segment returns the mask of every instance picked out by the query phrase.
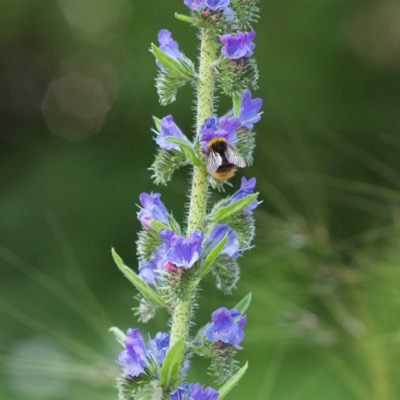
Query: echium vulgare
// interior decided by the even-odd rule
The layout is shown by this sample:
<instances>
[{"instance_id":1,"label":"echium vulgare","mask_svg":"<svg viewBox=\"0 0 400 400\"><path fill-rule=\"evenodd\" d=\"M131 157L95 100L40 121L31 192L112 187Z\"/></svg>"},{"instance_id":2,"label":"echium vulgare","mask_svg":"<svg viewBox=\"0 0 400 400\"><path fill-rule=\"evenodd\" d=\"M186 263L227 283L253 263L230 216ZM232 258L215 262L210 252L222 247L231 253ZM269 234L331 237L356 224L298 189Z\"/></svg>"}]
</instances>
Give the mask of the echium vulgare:
<instances>
[{"instance_id":1,"label":"echium vulgare","mask_svg":"<svg viewBox=\"0 0 400 400\"><path fill-rule=\"evenodd\" d=\"M139 209L137 216L142 226L137 242L138 268L127 267L113 249L112 254L117 266L135 288L137 322L146 323L162 308L171 314L167 329L154 335L143 335L134 323L125 333L116 327L110 328L123 348L116 359L122 371L117 383L120 400L222 400L243 376L247 368L247 363L241 367L236 359L237 352L242 350L247 309L251 300L250 293L231 309L222 306L210 313L209 320L194 333L194 309L201 281L207 274L211 274L217 288L227 295L236 287L240 272L239 264L244 252L252 247L254 236L254 210L259 204L255 190L256 179L241 177L241 187L212 206L208 202L208 195L211 189L225 192L228 180L237 172L252 164L255 141L254 127L261 118L262 99L252 96L257 86L258 71L254 55L256 34L252 25L258 18L258 0L181 0L188 10L188 15L175 14L177 19L195 28L200 34L201 42L198 66L185 56L170 30L162 29L158 32L157 43L150 45L157 71L156 88L162 106L175 102L178 89L188 83L194 87L196 97L195 128L192 134L183 132L172 115L155 118L153 130L157 151L151 168L155 185L166 185L179 167L188 166L192 182L189 192L188 218L180 224L164 204L159 193L141 193L139 199ZM214 377L215 383L210 387L201 383L188 381L187 373L194 356L201 356L209 361L208 373ZM232 100L232 109L216 111L215 96L226 96Z\"/></svg>"}]
</instances>

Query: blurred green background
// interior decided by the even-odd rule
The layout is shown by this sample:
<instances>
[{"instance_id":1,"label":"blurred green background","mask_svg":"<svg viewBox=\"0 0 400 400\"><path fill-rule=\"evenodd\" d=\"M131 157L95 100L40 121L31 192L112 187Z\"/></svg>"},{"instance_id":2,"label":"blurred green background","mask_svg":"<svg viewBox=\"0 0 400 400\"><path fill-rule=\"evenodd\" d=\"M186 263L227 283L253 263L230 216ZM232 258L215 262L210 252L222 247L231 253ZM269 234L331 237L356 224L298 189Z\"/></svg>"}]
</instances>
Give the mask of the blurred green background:
<instances>
[{"instance_id":1,"label":"blurred green background","mask_svg":"<svg viewBox=\"0 0 400 400\"><path fill-rule=\"evenodd\" d=\"M247 177L256 176L263 203L257 210L257 246L241 260L242 278L233 297L222 297L210 279L203 286L196 322L204 325L213 310L221 305L231 307L250 290L253 294L240 361L249 360L250 370L229 398L264 400L392 400L400 398L400 265L400 166L400 4L394 0L309 0L301 2L261 0L262 20L256 27L256 53L260 70L260 95L264 100L264 119L257 125L258 139L254 166L243 171ZM136 304L130 284L122 278L111 260L110 247L114 246L129 265L135 266L136 215L139 192L160 190L165 203L181 219L188 184L187 169L178 172L168 187L153 187L148 169L155 149L151 131L152 115L162 117L171 113L184 132L190 132L193 120L191 87L183 88L173 106L160 107L153 85L156 68L148 49L160 28L171 29L186 56L197 57L196 32L173 18L174 11L185 13L184 1L93 0L2 0L0 6L0 274L0 399L15 400L117 399L113 381L119 370L115 360L120 349L106 329L115 324L123 329L138 325L131 309ZM200 360L190 372L191 380L213 384L204 372L205 364ZM143 328L153 333L164 328L168 316L160 313L155 320ZM225 112L230 104L221 97L220 112ZM238 186L239 173L232 182Z\"/></svg>"}]
</instances>

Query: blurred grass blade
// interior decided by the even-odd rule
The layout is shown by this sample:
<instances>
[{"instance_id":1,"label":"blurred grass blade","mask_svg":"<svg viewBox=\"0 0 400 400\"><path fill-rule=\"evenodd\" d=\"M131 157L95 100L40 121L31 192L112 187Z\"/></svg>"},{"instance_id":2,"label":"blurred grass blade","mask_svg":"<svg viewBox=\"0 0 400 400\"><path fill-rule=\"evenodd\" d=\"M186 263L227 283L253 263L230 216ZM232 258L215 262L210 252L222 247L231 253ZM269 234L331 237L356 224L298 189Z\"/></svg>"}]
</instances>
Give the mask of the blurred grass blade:
<instances>
[{"instance_id":1,"label":"blurred grass blade","mask_svg":"<svg viewBox=\"0 0 400 400\"><path fill-rule=\"evenodd\" d=\"M232 307L237 310L243 315L244 315L248 308L252 300L252 293L250 292L238 303L237 303L235 307Z\"/></svg>"}]
</instances>

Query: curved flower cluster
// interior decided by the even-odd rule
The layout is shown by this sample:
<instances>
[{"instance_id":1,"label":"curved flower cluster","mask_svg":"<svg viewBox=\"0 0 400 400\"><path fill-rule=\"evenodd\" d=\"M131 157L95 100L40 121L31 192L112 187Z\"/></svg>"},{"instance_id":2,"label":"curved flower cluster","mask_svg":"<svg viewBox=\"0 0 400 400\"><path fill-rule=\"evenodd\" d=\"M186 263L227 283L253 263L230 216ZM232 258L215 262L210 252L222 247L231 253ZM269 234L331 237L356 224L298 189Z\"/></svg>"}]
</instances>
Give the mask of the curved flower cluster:
<instances>
[{"instance_id":1,"label":"curved flower cluster","mask_svg":"<svg viewBox=\"0 0 400 400\"><path fill-rule=\"evenodd\" d=\"M140 273L139 276L150 285L155 285L156 281L160 281L163 271L167 271L167 277L176 281L180 281L181 277L185 270L190 269L199 259L203 250L202 245L203 237L203 233L199 231L192 231L187 239L165 228L160 230L159 234L162 244L156 248L155 252L152 259L140 265L139 268Z\"/></svg>"},{"instance_id":2,"label":"curved flower cluster","mask_svg":"<svg viewBox=\"0 0 400 400\"><path fill-rule=\"evenodd\" d=\"M219 343L220 342L232 345L237 349L243 349L238 345L244 338L243 328L246 323L246 316L241 316L240 312L234 309L229 310L223 306L212 313L212 322L205 327L204 334L207 339L213 342Z\"/></svg>"},{"instance_id":3,"label":"curved flower cluster","mask_svg":"<svg viewBox=\"0 0 400 400\"><path fill-rule=\"evenodd\" d=\"M218 116L213 116L212 118L206 119L200 131L200 139L202 146L201 148L204 153L210 140L211 140L217 137L225 139L229 144L234 145L238 142L239 139L237 133L240 128L252 129L255 123L261 119L261 115L260 110L263 103L261 98L251 99L251 90L247 89L242 94L240 113L238 117L234 117L228 118L228 116L223 116L218 120ZM229 113L232 114L233 110Z\"/></svg>"},{"instance_id":4,"label":"curved flower cluster","mask_svg":"<svg viewBox=\"0 0 400 400\"><path fill-rule=\"evenodd\" d=\"M178 388L177 390L170 395L170 400L217 400L219 395L218 391L217 391L211 387L208 387L204 390L199 383L195 384L187 384Z\"/></svg>"},{"instance_id":5,"label":"curved flower cluster","mask_svg":"<svg viewBox=\"0 0 400 400\"><path fill-rule=\"evenodd\" d=\"M145 368L151 366L152 362L160 366L163 362L169 346L169 335L166 333L158 332L153 339L149 340L146 348L145 344L139 329L128 329L126 338L124 342L125 348L119 355L118 362L124 367L123 374L126 376L136 377L145 371Z\"/></svg>"}]
</instances>

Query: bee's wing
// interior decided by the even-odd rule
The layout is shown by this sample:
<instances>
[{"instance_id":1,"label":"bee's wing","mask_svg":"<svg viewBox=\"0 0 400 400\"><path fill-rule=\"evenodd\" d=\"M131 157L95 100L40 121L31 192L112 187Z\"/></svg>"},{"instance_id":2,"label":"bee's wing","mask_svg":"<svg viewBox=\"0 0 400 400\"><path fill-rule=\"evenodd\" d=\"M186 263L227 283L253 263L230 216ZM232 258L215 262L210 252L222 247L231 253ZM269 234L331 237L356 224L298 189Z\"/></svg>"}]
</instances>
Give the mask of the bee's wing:
<instances>
[{"instance_id":1,"label":"bee's wing","mask_svg":"<svg viewBox=\"0 0 400 400\"><path fill-rule=\"evenodd\" d=\"M220 154L211 150L209 153L207 163L207 169L210 175L217 171L217 169L221 166L222 162L222 158Z\"/></svg>"},{"instance_id":2,"label":"bee's wing","mask_svg":"<svg viewBox=\"0 0 400 400\"><path fill-rule=\"evenodd\" d=\"M237 166L237 167L244 168L246 165L245 161L243 159L236 151L231 145L227 144L227 148L225 151L225 155L228 162Z\"/></svg>"}]
</instances>

